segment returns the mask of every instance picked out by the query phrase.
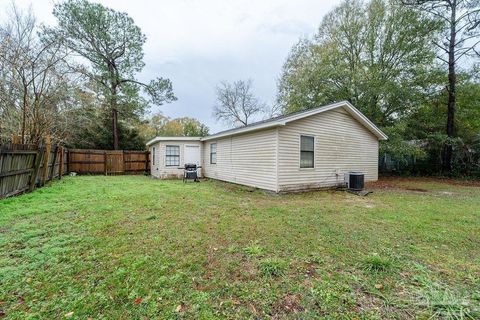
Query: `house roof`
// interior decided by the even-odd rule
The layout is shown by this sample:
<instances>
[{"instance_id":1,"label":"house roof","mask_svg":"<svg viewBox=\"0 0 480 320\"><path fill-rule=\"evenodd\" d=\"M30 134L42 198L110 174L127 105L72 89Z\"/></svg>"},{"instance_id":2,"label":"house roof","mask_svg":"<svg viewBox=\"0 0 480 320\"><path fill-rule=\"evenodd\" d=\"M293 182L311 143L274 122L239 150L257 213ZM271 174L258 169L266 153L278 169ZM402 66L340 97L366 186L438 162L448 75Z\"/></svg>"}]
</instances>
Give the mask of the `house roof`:
<instances>
[{"instance_id":1,"label":"house roof","mask_svg":"<svg viewBox=\"0 0 480 320\"><path fill-rule=\"evenodd\" d=\"M231 129L219 132L215 134L207 136L201 139L202 141L206 141L223 137L274 127L287 125L287 123L334 109L339 108L343 108L368 129L380 140L387 140L388 136L384 133L364 115L350 103L347 100L334 103L319 107L293 113L253 123L243 127Z\"/></svg>"},{"instance_id":2,"label":"house roof","mask_svg":"<svg viewBox=\"0 0 480 320\"><path fill-rule=\"evenodd\" d=\"M339 108L344 108L349 114L363 125L376 136L380 140L387 140L388 136L384 133L364 115L350 103L347 100L334 103L319 107L293 113L276 117L270 119L257 122L241 127L223 131L204 137L157 137L149 141L146 146L148 146L159 141L206 141L239 134L281 126L283 126L290 122L301 119L334 109Z\"/></svg>"},{"instance_id":3,"label":"house roof","mask_svg":"<svg viewBox=\"0 0 480 320\"><path fill-rule=\"evenodd\" d=\"M149 146L160 141L201 141L202 137L188 137L182 136L176 137L170 136L160 136L156 137L147 142L146 145Z\"/></svg>"}]
</instances>

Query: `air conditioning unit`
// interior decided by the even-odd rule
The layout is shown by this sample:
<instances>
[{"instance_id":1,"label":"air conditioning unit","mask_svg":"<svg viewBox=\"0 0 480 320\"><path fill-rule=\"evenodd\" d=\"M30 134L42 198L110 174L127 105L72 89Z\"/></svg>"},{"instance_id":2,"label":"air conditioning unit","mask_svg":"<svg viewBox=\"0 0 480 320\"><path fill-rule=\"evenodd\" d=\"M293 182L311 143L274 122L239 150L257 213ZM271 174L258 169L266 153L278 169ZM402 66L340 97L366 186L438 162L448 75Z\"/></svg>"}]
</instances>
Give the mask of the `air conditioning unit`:
<instances>
[{"instance_id":1,"label":"air conditioning unit","mask_svg":"<svg viewBox=\"0 0 480 320\"><path fill-rule=\"evenodd\" d=\"M347 172L349 173L345 173L345 176L344 181L348 189L358 191L363 190L364 186L364 174L360 172Z\"/></svg>"}]
</instances>

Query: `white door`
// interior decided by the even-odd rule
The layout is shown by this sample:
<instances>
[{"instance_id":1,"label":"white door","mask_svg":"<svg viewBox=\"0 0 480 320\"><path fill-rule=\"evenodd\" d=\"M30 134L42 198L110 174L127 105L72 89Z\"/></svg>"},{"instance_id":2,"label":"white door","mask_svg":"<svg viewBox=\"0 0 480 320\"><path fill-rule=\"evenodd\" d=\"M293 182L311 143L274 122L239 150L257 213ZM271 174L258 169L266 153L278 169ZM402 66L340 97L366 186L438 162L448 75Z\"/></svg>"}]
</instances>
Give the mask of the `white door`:
<instances>
[{"instance_id":1,"label":"white door","mask_svg":"<svg viewBox=\"0 0 480 320\"><path fill-rule=\"evenodd\" d=\"M196 164L198 167L201 163L200 145L185 145L184 148L184 162L185 164L192 163ZM201 176L201 169L198 170L198 175Z\"/></svg>"}]
</instances>

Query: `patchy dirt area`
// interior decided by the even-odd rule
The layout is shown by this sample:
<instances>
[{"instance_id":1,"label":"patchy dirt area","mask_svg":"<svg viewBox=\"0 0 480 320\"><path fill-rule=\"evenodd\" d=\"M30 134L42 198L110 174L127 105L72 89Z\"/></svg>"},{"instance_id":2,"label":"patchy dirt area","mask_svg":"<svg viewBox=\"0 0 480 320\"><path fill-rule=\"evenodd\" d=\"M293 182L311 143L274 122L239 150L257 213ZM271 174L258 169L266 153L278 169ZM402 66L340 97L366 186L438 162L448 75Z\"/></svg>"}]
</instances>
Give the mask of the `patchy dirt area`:
<instances>
[{"instance_id":1,"label":"patchy dirt area","mask_svg":"<svg viewBox=\"0 0 480 320\"><path fill-rule=\"evenodd\" d=\"M304 309L301 305L301 298L299 295L293 294L288 294L285 296L276 303L273 308L273 315L272 313L273 318L281 318L281 315L289 314L294 313L298 313L304 311Z\"/></svg>"}]
</instances>

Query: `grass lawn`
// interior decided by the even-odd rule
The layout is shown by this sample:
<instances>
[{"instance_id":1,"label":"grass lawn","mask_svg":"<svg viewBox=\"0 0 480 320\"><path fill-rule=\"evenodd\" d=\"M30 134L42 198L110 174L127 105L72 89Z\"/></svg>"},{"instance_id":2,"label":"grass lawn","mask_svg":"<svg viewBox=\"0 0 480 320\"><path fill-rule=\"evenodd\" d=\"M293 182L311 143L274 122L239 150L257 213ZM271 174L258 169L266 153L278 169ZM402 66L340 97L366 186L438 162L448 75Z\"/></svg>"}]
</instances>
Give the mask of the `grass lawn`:
<instances>
[{"instance_id":1,"label":"grass lawn","mask_svg":"<svg viewBox=\"0 0 480 320\"><path fill-rule=\"evenodd\" d=\"M374 193L365 198L342 192L315 192L280 196L220 182L210 181L185 184L179 181L162 181L140 176L90 177L70 177L27 195L0 201L0 317L12 319L180 319L245 318L342 319L429 318L480 319L480 187L425 179L401 179L381 181L372 186Z\"/></svg>"}]
</instances>

